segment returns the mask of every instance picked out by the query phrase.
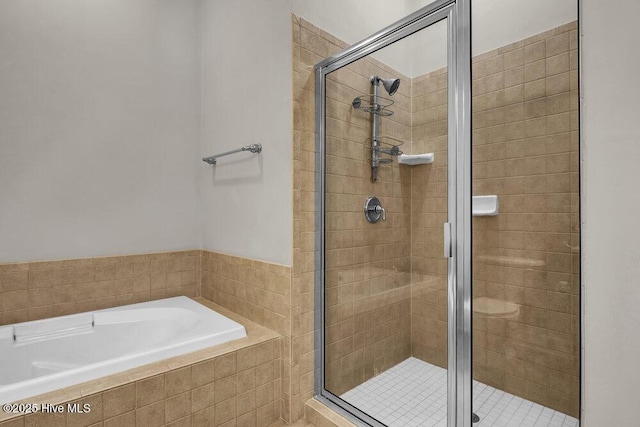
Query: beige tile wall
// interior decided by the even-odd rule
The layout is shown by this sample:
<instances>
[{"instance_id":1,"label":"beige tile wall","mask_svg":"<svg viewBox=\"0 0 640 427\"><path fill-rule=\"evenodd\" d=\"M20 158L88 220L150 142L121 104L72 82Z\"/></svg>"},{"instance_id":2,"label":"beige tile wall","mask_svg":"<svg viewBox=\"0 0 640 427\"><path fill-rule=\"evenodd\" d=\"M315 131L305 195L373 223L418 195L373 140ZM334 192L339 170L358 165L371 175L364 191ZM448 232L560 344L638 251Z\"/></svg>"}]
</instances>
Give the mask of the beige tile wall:
<instances>
[{"instance_id":1,"label":"beige tile wall","mask_svg":"<svg viewBox=\"0 0 640 427\"><path fill-rule=\"evenodd\" d=\"M298 420L297 405L295 411L291 409L295 389L292 385L298 383L291 378L297 378L298 368L295 362L297 358L292 357L292 343L299 327L292 319L297 310L294 305L296 301L292 284L292 267L286 266L206 251L202 251L202 296L248 319L277 332L282 335L282 363L280 367L282 380L282 391L279 397L278 407L281 415L288 423Z\"/></svg>"},{"instance_id":2,"label":"beige tile wall","mask_svg":"<svg viewBox=\"0 0 640 427\"><path fill-rule=\"evenodd\" d=\"M579 239L577 30L574 22L482 55L474 61L474 195L498 194L500 202L500 215L493 217L477 217L474 221L474 297L484 296L517 304L519 314L502 317L474 313L474 372L477 379L573 416L578 416L579 388Z\"/></svg>"},{"instance_id":3,"label":"beige tile wall","mask_svg":"<svg viewBox=\"0 0 640 427\"><path fill-rule=\"evenodd\" d=\"M497 217L474 217L474 298L486 297L499 304L513 303L519 312L507 315L492 315L478 311L474 312L474 377L480 381L575 416L578 412L579 392L579 288L577 74L577 52L576 23L566 25L481 55L473 59L473 195L499 195L500 213ZM431 93L437 90L440 96L426 96L425 102L413 97L414 148L426 133L418 127L423 119L428 123L425 151L436 151L436 160L432 169L414 170L412 177L412 235L412 270L414 274L414 297L412 301L412 350L414 355L442 366L446 365L446 296L444 284L447 266L431 256L440 250L441 238L429 236L430 231L440 235L440 231L428 226L443 222L444 199L432 199L433 195L445 196L446 150L442 137L446 137L446 111L425 109L426 115L420 117L422 102L441 105L447 82L435 72L414 80L414 93ZM416 241L427 241L427 248L416 245ZM425 279L430 285L418 286ZM429 237L434 245L429 249Z\"/></svg>"},{"instance_id":4,"label":"beige tile wall","mask_svg":"<svg viewBox=\"0 0 640 427\"><path fill-rule=\"evenodd\" d=\"M6 264L0 264L0 324L8 324L57 316L181 295L192 296L200 296L200 250L178 252L55 261Z\"/></svg>"},{"instance_id":5,"label":"beige tile wall","mask_svg":"<svg viewBox=\"0 0 640 427\"><path fill-rule=\"evenodd\" d=\"M293 323L298 328L292 337L289 349L283 352L283 357L290 357L296 369L291 376L291 385L292 397L290 407L291 419L300 419L304 413L304 402L313 397L314 377L314 321L315 227L315 158L316 160L314 109L315 92L313 68L318 61L345 47L344 43L318 29L302 19L292 15L293 99L294 134L293 150L293 288L295 299ZM326 38L314 36L322 33Z\"/></svg>"},{"instance_id":6,"label":"beige tile wall","mask_svg":"<svg viewBox=\"0 0 640 427\"><path fill-rule=\"evenodd\" d=\"M197 426L254 427L268 426L279 418L280 364L280 337L255 325L246 322L203 300L198 300L244 324L247 329L248 337L231 343L163 361L28 400L32 403L64 404L69 403L90 404L91 412L83 414L62 413L53 415L45 412L7 419L7 414L0 414L0 427L45 426L49 427L66 426L114 427L118 426L159 427ZM67 398L81 393L82 397ZM102 383L111 385L103 388Z\"/></svg>"},{"instance_id":7,"label":"beige tile wall","mask_svg":"<svg viewBox=\"0 0 640 427\"><path fill-rule=\"evenodd\" d=\"M396 144L384 136L389 135L408 143L401 148L409 149L411 134L411 79L371 58L367 57L332 73L327 77L326 90L327 133L326 178L326 250L325 254L326 312L326 387L334 393L341 394L410 356L410 192L410 171L398 165L396 159L390 164L379 164L377 182L371 182L371 140L372 114L354 109L350 104L355 97L364 95L367 99L372 91L370 75L400 78L402 83L397 93L390 97L381 89L381 96L393 99L394 103L389 109L395 114L380 118L380 140ZM366 220L362 207L368 195L377 195L386 211L387 220L372 224ZM314 33L308 36L323 40L321 35Z\"/></svg>"},{"instance_id":8,"label":"beige tile wall","mask_svg":"<svg viewBox=\"0 0 640 427\"><path fill-rule=\"evenodd\" d=\"M411 335L412 355L439 366L446 367L447 361L447 261L442 255L443 239L442 224L447 221L447 84L447 72L443 69L412 79L412 154L434 153L434 163L427 165L411 166L411 261L412 283L411 316Z\"/></svg>"},{"instance_id":9,"label":"beige tile wall","mask_svg":"<svg viewBox=\"0 0 640 427\"><path fill-rule=\"evenodd\" d=\"M202 296L246 318L286 336L291 336L291 267L238 257L207 251L202 251Z\"/></svg>"}]
</instances>

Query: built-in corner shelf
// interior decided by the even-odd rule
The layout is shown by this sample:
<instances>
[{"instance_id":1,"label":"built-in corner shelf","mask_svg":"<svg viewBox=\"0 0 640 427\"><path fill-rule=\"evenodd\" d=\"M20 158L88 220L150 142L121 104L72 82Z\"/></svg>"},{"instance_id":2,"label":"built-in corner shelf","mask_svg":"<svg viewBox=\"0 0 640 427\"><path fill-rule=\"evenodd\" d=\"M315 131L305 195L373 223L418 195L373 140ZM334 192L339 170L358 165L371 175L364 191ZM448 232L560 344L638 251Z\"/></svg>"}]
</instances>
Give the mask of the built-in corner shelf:
<instances>
[{"instance_id":1,"label":"built-in corner shelf","mask_svg":"<svg viewBox=\"0 0 640 427\"><path fill-rule=\"evenodd\" d=\"M398 164L415 165L428 164L433 163L434 159L434 153L426 153L422 154L417 154L413 155L401 154L398 158Z\"/></svg>"},{"instance_id":2,"label":"built-in corner shelf","mask_svg":"<svg viewBox=\"0 0 640 427\"><path fill-rule=\"evenodd\" d=\"M472 216L495 216L499 214L499 210L498 195L488 195L484 196L472 196Z\"/></svg>"}]
</instances>

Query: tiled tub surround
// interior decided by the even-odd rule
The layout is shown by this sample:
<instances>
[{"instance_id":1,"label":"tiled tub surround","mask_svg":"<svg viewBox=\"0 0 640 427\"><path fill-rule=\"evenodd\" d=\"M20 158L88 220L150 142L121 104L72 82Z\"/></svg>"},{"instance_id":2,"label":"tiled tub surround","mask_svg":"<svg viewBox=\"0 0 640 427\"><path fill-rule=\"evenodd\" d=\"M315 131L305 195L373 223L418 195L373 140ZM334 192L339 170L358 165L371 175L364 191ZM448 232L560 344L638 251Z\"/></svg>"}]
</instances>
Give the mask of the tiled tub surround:
<instances>
[{"instance_id":1,"label":"tiled tub surround","mask_svg":"<svg viewBox=\"0 0 640 427\"><path fill-rule=\"evenodd\" d=\"M301 297L302 289L292 286L292 267L285 266L201 250L177 252L25 263L0 264L0 303L2 324L7 324L71 314L174 296L204 297L219 304L223 307L282 335L279 351L282 356L278 377L283 379L283 385L277 396L277 414L289 422L295 422L303 413L303 403L299 399L299 350L301 341L300 304L303 299L308 313L306 318L312 320L313 302L313 284ZM312 395L313 345L313 322L307 321L305 344L310 350L304 358L304 364L308 373L305 377L309 399Z\"/></svg>"},{"instance_id":2,"label":"tiled tub surround","mask_svg":"<svg viewBox=\"0 0 640 427\"><path fill-rule=\"evenodd\" d=\"M301 289L293 285L292 271L291 267L207 251L203 251L202 264L202 296L212 301L282 335L282 355L281 374L282 382L280 406L282 419L291 423L297 421L302 414L302 406L298 399L299 383L300 314L299 304ZM313 350L313 337L311 333L310 345ZM307 362L313 371L312 359ZM313 298L310 303L313 310Z\"/></svg>"},{"instance_id":3,"label":"tiled tub surround","mask_svg":"<svg viewBox=\"0 0 640 427\"><path fill-rule=\"evenodd\" d=\"M0 264L0 324L9 324L83 312L181 295L192 297L200 296L200 250L176 252L40 262Z\"/></svg>"},{"instance_id":4,"label":"tiled tub surround","mask_svg":"<svg viewBox=\"0 0 640 427\"><path fill-rule=\"evenodd\" d=\"M280 363L280 335L268 330L202 298L194 298L200 303L244 325L248 334L246 338L173 358L25 400L34 403L64 404L71 402L91 404L91 412L83 414L48 414L44 413L21 415L0 414L0 427L43 425L50 427L63 426L206 426L267 426L279 419Z\"/></svg>"},{"instance_id":5,"label":"tiled tub surround","mask_svg":"<svg viewBox=\"0 0 640 427\"><path fill-rule=\"evenodd\" d=\"M291 308L291 267L207 251L202 251L202 296L246 318L286 336L291 336L290 312Z\"/></svg>"},{"instance_id":6,"label":"tiled tub surround","mask_svg":"<svg viewBox=\"0 0 640 427\"><path fill-rule=\"evenodd\" d=\"M571 340L577 340L577 252L572 256L555 241L577 247L578 235L564 217L577 218L577 120L576 23L566 25L474 58L474 194L499 194L502 214L494 218L475 218L475 233L493 230L490 234L473 236L475 242L486 238L486 243L473 249L486 258L475 259L476 297L487 296L498 297L504 288L505 299L516 302L521 307L517 318L480 319L476 321L475 367L478 379L495 387L575 416L578 402L577 350ZM412 80L411 149L402 146L406 152L436 152L434 165L412 166L410 179L411 269L411 355L443 367L446 361L446 260L441 258L441 224L446 194L446 74L440 70ZM301 336L312 337L313 328L314 182L315 165L314 122L314 86L313 65L348 46L333 36L294 16L293 21L294 97L294 281L301 288ZM550 260L544 270L523 266L513 269L495 264L494 247L525 258L532 254L528 245L545 243L545 249L537 253ZM312 396L313 340L304 338L298 352L305 362L300 365L300 404ZM524 229L535 226L562 227L562 231ZM337 145L342 157L348 158L349 145ZM353 92L345 92L340 99L344 104L351 101ZM557 326L572 333L556 337ZM571 283L572 290L559 290L560 283ZM553 206L567 211L556 217ZM532 192L542 184L546 184L543 192ZM538 275L537 288L533 286L532 275ZM351 359L345 358L345 366L350 369ZM534 291L540 298L533 306ZM568 226L553 224L556 218ZM554 270L570 267L569 273ZM349 279L349 268L341 268ZM538 206L537 211L528 209L539 202ZM370 195L357 192L359 198ZM558 351L559 345L568 352Z\"/></svg>"},{"instance_id":7,"label":"tiled tub surround","mask_svg":"<svg viewBox=\"0 0 640 427\"><path fill-rule=\"evenodd\" d=\"M0 403L11 402L78 384L141 366L246 337L246 331L242 325L184 296L181 296L83 313L4 326L0 328Z\"/></svg>"}]
</instances>

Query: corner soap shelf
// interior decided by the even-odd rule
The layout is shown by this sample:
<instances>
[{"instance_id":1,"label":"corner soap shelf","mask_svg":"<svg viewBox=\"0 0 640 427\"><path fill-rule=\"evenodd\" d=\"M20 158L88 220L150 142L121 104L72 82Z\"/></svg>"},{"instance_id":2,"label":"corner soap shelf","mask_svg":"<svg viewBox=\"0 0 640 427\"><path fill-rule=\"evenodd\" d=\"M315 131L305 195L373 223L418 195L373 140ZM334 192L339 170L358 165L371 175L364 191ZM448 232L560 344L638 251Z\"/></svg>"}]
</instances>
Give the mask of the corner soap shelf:
<instances>
[{"instance_id":1,"label":"corner soap shelf","mask_svg":"<svg viewBox=\"0 0 640 427\"><path fill-rule=\"evenodd\" d=\"M433 163L434 159L434 153L425 153L421 154L417 154L413 155L401 154L398 158L398 164L404 164L412 166L414 165L429 164Z\"/></svg>"}]
</instances>

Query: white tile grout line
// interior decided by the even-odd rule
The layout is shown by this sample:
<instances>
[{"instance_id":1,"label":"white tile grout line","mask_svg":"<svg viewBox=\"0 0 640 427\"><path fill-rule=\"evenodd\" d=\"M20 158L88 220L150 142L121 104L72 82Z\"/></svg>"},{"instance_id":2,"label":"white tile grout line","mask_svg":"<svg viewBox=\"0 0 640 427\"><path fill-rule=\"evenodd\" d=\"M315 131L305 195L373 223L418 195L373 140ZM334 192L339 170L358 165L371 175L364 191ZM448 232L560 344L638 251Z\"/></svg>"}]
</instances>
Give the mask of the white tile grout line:
<instances>
[{"instance_id":1,"label":"white tile grout line","mask_svg":"<svg viewBox=\"0 0 640 427\"><path fill-rule=\"evenodd\" d=\"M447 381L447 370L412 357L343 394L342 398L390 427L446 427L447 405L446 393ZM473 396L475 412L481 419L474 427L580 427L577 419L559 412L479 382L473 381Z\"/></svg>"}]
</instances>

